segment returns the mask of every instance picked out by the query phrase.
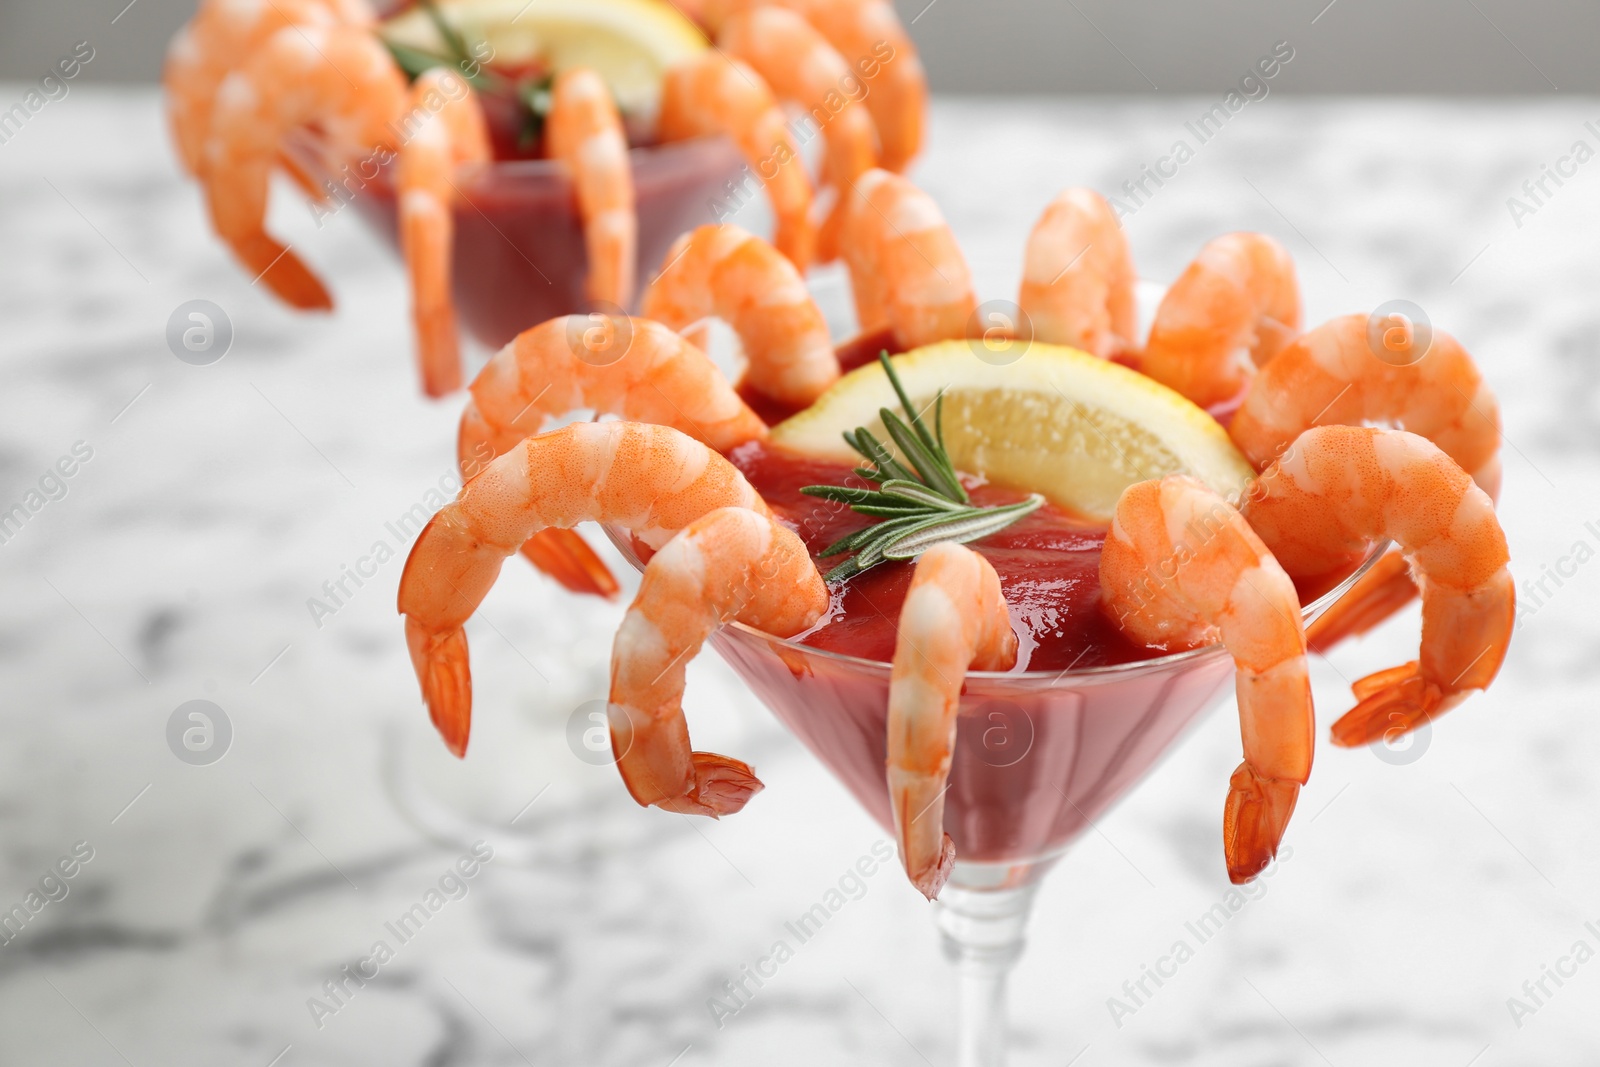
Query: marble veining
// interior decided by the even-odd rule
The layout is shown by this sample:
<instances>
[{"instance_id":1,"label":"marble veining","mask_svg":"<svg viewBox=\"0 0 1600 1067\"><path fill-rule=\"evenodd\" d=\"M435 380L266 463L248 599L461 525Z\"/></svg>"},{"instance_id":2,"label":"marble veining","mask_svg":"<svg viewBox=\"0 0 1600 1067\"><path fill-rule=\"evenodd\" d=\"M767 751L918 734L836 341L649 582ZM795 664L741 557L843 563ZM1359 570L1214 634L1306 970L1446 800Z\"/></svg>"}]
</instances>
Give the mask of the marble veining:
<instances>
[{"instance_id":1,"label":"marble veining","mask_svg":"<svg viewBox=\"0 0 1600 1067\"><path fill-rule=\"evenodd\" d=\"M45 482L50 498L1 547L0 909L21 902L56 858L84 840L96 855L0 952L0 1064L342 1066L948 1063L953 989L923 900L886 868L720 1027L706 1005L884 836L711 655L690 668L689 709L698 745L752 760L769 787L741 816L715 824L634 808L608 768L575 759L567 735L574 709L601 696L618 605L571 600L514 562L469 630L480 705L470 759L445 757L419 705L393 606L401 560L389 559L322 618L306 606L451 468L454 405L418 397L397 264L350 212L318 225L299 204L276 204L273 219L337 294L336 315L298 318L256 290L205 231L196 191L176 175L153 93L80 87L0 149L0 355L6 383L0 427L0 511ZM1230 707L1217 710L1075 848L1043 887L1013 992L1017 1064L1593 1064L1600 1052L1593 1007L1600 963L1528 992L1600 919L1596 589L1600 589L1600 447L1595 176L1585 170L1517 219L1506 202L1586 131L1595 100L1512 103L1294 99L1277 94L1245 110L1161 187L1145 191L1125 222L1143 275L1169 281L1205 239L1230 229L1266 229L1296 255L1312 322L1400 296L1415 301L1475 353L1504 406L1507 444L1503 511L1525 606L1503 679L1392 761L1323 746L1276 875L1232 909L1220 856L1219 809L1239 745ZM938 99L919 179L945 208L986 297L1013 297L1027 228L1052 193L1074 183L1119 195L1209 101ZM1415 614L1313 664L1323 720L1348 704L1346 680L1410 656ZM179 363L164 342L168 315L194 297L223 306L236 332L231 352L211 367ZM168 717L194 698L223 708L233 737L220 762L190 766L168 748ZM495 855L403 945L386 932L481 837ZM387 938L393 956L332 1006L324 989ZM1159 987L1143 976L1183 939L1193 951ZM93 452L57 490L46 476L80 441ZM1188 926L1220 902L1231 919L1202 943Z\"/></svg>"}]
</instances>

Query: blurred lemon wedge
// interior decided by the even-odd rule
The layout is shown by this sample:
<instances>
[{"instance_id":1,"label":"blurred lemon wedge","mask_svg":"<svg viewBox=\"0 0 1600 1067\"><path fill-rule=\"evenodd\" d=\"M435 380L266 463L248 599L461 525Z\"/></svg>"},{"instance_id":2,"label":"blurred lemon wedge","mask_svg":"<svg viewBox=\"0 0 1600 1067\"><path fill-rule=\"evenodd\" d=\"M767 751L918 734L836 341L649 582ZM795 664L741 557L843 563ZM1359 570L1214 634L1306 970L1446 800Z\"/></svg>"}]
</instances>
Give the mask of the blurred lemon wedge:
<instances>
[{"instance_id":1,"label":"blurred lemon wedge","mask_svg":"<svg viewBox=\"0 0 1600 1067\"><path fill-rule=\"evenodd\" d=\"M486 42L489 47L488 66L506 69L537 65L556 73L579 66L593 69L606 81L620 110L630 114L654 114L664 71L710 46L698 27L664 0L459 0L435 5L439 15L469 43ZM440 55L450 54L427 10L417 6L383 24L382 35L392 43Z\"/></svg>"},{"instance_id":2,"label":"blurred lemon wedge","mask_svg":"<svg viewBox=\"0 0 1600 1067\"><path fill-rule=\"evenodd\" d=\"M996 348L979 341L956 340L922 347L891 358L908 396L931 427L935 397L944 389L943 436L956 469L1017 490L1041 492L1051 501L1091 519L1109 521L1122 490L1132 483L1174 473L1191 474L1225 497L1235 496L1255 477L1252 467L1212 416L1172 390L1125 367L1061 345L1011 342ZM875 362L845 375L812 405L772 429L772 442L806 455L849 463L860 460L841 435L861 425L888 443L878 409L899 410L899 402L881 365Z\"/></svg>"}]
</instances>

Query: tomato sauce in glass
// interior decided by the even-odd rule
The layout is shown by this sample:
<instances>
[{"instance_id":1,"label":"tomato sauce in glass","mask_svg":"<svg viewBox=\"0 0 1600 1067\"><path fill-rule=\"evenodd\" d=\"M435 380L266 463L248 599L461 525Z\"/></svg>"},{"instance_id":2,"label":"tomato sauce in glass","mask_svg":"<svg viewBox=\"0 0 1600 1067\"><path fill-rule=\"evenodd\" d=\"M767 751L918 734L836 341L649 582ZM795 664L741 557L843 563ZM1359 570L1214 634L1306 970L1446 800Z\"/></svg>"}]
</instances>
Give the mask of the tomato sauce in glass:
<instances>
[{"instance_id":1,"label":"tomato sauce in glass","mask_svg":"<svg viewBox=\"0 0 1600 1067\"><path fill-rule=\"evenodd\" d=\"M1043 671L1131 662L1162 654L1128 642L1101 610L1098 566L1106 528L1048 504L1008 527L970 545L989 560L998 574L1020 640L1018 669ZM843 555L822 559L815 554L842 537L869 524L871 520L839 504L800 494L802 486L824 484L870 487L846 465L804 457L764 442L752 442L732 450L728 456L779 517L798 532L823 574L849 557ZM892 661L899 614L914 570L910 562L884 562L833 589L833 602L825 621L801 639L806 645L883 662ZM1026 493L968 482L975 505L1011 504L1026 497Z\"/></svg>"}]
</instances>

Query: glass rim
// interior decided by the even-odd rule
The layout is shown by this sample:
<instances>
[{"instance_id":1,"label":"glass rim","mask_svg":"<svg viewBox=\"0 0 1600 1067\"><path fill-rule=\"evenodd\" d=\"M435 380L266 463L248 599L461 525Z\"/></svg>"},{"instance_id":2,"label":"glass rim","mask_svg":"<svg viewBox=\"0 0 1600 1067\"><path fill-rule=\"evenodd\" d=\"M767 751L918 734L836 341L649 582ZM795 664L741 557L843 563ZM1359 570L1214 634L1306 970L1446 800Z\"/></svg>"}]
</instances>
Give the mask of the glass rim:
<instances>
[{"instance_id":1,"label":"glass rim","mask_svg":"<svg viewBox=\"0 0 1600 1067\"><path fill-rule=\"evenodd\" d=\"M486 181L571 181L570 172L561 161L548 158L493 159L463 168L462 184L468 187ZM742 159L737 144L726 134L707 134L679 140L630 146L626 153L632 166L646 165L652 161L704 150L721 141L731 154ZM325 141L320 134L301 128L291 131L284 139L284 149L302 166L314 171L328 173L330 161L324 151ZM383 181L389 173L389 166L381 166L377 177L363 179L367 181Z\"/></svg>"},{"instance_id":2,"label":"glass rim","mask_svg":"<svg viewBox=\"0 0 1600 1067\"><path fill-rule=\"evenodd\" d=\"M562 177L570 181L570 171L562 161L548 158L528 158L524 159L497 159L475 165L479 177L486 176L501 179ZM737 145L727 135L711 134L680 140L629 146L626 154L635 165L653 157L678 155L705 148L719 141L724 142L734 153L738 152Z\"/></svg>"}]
</instances>

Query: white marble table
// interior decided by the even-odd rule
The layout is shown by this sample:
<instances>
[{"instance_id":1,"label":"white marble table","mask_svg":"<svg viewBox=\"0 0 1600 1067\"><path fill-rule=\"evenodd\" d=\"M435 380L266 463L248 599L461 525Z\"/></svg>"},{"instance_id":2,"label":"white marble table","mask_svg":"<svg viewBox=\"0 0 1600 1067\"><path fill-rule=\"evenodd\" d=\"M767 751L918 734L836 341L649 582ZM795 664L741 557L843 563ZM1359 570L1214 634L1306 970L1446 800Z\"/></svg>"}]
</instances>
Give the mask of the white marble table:
<instances>
[{"instance_id":1,"label":"white marble table","mask_svg":"<svg viewBox=\"0 0 1600 1067\"><path fill-rule=\"evenodd\" d=\"M890 869L882 872L720 1030L706 1004L883 835L711 656L691 668L692 717L702 746L751 757L770 787L742 817L711 825L632 807L608 769L575 760L564 737L572 709L601 694L616 606L575 601L513 565L471 629L480 712L470 760L444 758L419 707L392 604L401 563L390 559L316 626L306 602L362 558L450 467L453 405L423 402L414 385L398 267L350 214L318 231L302 208L285 207L282 224L338 291L335 317L294 317L252 287L205 232L195 191L176 177L151 94L78 88L0 148L0 510L20 501L79 440L93 454L0 550L4 738L0 751L0 910L12 907L80 840L94 855L0 952L0 1064L614 1065L947 1063L953 993L923 901ZM1595 101L1523 103L1307 102L1276 95L1239 115L1127 222L1144 275L1170 279L1204 239L1229 228L1267 229L1297 254L1313 321L1399 296L1415 300L1476 353L1504 404L1508 445L1503 513L1524 583L1550 573L1495 690L1451 715L1408 765L1324 747L1276 877L1131 1015L1114 1021L1107 1005L1225 895L1217 817L1239 742L1227 708L1213 714L1073 852L1043 888L1013 997L1017 1064L1591 1065L1600 1055L1600 963L1586 963L1517 1020L1506 1003L1583 941L1600 950L1600 793L1595 549L1600 548L1600 449L1595 175L1582 168L1517 227L1505 201L1589 132ZM1052 191L1072 183L1113 190L1158 158L1211 101L1074 102L939 100L920 178L946 208L987 297L1012 294L1026 228ZM350 996L315 1021L308 1003L346 965L358 966L461 853L421 834L384 785L388 763L427 797L484 813L496 856ZM204 368L178 362L163 340L168 314L193 297L225 307L237 334L227 358ZM1412 614L1314 668L1324 709L1344 707L1343 680L1403 658L1418 626ZM220 763L185 765L165 740L173 709L199 698L225 709L234 738Z\"/></svg>"}]
</instances>

